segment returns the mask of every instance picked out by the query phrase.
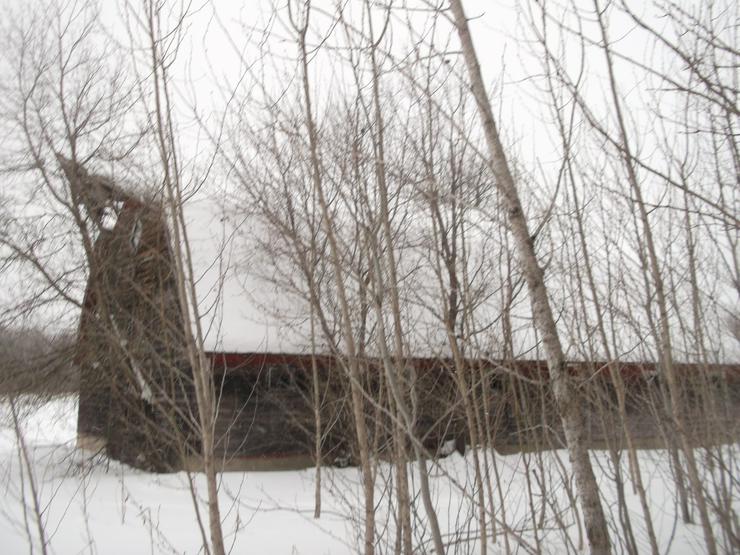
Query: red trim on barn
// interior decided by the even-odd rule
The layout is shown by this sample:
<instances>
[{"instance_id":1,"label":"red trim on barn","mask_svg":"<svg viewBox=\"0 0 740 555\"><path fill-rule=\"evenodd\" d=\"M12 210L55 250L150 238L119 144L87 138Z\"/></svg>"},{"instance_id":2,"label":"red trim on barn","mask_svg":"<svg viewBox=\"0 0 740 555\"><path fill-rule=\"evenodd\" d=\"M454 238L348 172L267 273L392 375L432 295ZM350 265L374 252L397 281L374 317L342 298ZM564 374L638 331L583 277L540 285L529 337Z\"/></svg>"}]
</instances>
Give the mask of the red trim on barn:
<instances>
[{"instance_id":1,"label":"red trim on barn","mask_svg":"<svg viewBox=\"0 0 740 555\"><path fill-rule=\"evenodd\" d=\"M239 371L254 372L270 366L286 366L299 369L310 370L312 363L312 354L253 352L232 352L210 351L205 353L215 373ZM505 362L492 359L465 359L467 367L492 366L498 368L502 374L513 373L531 379L548 376L547 362L540 360L521 359ZM677 363L673 367L680 373L698 372L704 370L708 375L740 380L740 364L712 364L708 365ZM631 362L615 361L624 379L649 378L659 374L659 365L651 362ZM410 357L404 362L420 371L431 371L435 369L453 368L454 360L446 357ZM568 368L571 372L594 376L599 375L609 376L609 363L601 361L589 362L575 361L568 363ZM333 367L338 364L334 355L314 355L317 366L321 368ZM381 367L381 360L376 358L365 358L370 367Z\"/></svg>"}]
</instances>

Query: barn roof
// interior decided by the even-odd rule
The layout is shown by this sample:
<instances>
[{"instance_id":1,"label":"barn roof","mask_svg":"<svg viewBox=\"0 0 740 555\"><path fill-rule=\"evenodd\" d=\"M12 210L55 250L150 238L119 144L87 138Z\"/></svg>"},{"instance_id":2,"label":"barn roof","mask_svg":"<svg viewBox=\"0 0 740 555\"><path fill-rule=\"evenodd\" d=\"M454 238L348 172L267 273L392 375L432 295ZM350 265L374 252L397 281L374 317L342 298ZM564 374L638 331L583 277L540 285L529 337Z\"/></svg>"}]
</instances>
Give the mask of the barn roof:
<instances>
[{"instance_id":1,"label":"barn roof","mask_svg":"<svg viewBox=\"0 0 740 555\"><path fill-rule=\"evenodd\" d=\"M185 204L185 214L192 251L196 288L205 336L206 348L213 351L268 352L285 352L300 353L306 351L305 335L301 333L301 321L295 309L277 287L257 271L251 259L251 253L244 250L244 245L233 237L251 233L247 223L226 215L224 207L213 200L193 200Z\"/></svg>"},{"instance_id":2,"label":"barn roof","mask_svg":"<svg viewBox=\"0 0 740 555\"><path fill-rule=\"evenodd\" d=\"M188 199L183 206L189 239L200 315L205 337L205 348L211 352L280 353L303 354L309 352L308 311L305 299L285 291L285 267L271 263L271 233L259 219L231 203L201 194ZM407 247L398 255L399 273L413 278L403 284L406 289L402 296L406 350L418 360L425 358L438 360L448 354L448 340L438 312L442 304L433 262L421 246L426 239L423 229L410 232L418 235L409 241L417 246ZM486 329L500 317L499 305L491 292L486 290L481 293L483 300L476 307L477 325L486 333L495 333ZM478 235L467 239L467 256L475 263L495 264L486 255L490 240L482 227ZM531 326L521 326L517 332L518 352L535 354L536 339L531 332ZM139 210L142 205L141 199L132 194L124 203L123 211L118 216L122 224L128 210ZM528 301L520 299L514 318L527 319L531 317ZM83 178L92 181L106 178L83 172ZM645 337L630 337L635 345L645 342ZM100 205L99 199L87 198L88 204ZM469 356L487 356L485 350ZM124 193L115 188L116 200ZM112 186L97 188L104 193ZM486 285L484 276L475 278ZM319 344L318 351L330 351ZM372 354L374 345L367 345L368 351ZM328 297L334 292L328 286ZM481 274L492 271L486 268Z\"/></svg>"}]
</instances>

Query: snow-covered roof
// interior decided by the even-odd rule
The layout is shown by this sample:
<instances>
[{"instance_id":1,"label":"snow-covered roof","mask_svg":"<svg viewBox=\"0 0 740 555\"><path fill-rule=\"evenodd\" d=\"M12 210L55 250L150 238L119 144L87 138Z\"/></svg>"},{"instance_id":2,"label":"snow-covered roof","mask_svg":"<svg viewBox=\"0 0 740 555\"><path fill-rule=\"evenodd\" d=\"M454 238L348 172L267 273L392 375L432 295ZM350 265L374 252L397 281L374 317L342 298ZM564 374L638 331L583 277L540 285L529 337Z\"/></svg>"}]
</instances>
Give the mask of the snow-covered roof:
<instances>
[{"instance_id":1,"label":"snow-covered roof","mask_svg":"<svg viewBox=\"0 0 740 555\"><path fill-rule=\"evenodd\" d=\"M286 295L264 278L250 262L250 253L245 251L245 242L239 239L250 233L249 224L227 215L222 205L210 199L193 199L185 204L185 215L192 255L192 260L206 349L210 350L248 352L304 352L306 348L305 336L295 329L300 323L296 322Z\"/></svg>"}]
</instances>

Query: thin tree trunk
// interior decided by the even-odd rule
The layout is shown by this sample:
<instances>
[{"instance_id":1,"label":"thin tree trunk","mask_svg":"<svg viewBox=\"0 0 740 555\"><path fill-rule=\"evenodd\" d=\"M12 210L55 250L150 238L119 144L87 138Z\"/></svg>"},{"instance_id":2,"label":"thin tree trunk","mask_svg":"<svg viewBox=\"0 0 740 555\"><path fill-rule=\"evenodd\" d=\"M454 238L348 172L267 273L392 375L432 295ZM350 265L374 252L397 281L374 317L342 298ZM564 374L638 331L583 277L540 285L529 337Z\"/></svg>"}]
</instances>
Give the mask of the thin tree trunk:
<instances>
[{"instance_id":1,"label":"thin tree trunk","mask_svg":"<svg viewBox=\"0 0 740 555\"><path fill-rule=\"evenodd\" d=\"M535 324L541 335L545 350L553 390L562 421L567 445L580 497L587 535L592 553L602 555L610 552L608 529L584 436L583 417L575 390L569 378L567 366L544 283L544 274L537 261L534 246L522 208L517 189L499 138L490 103L488 99L461 0L449 0L460 40L474 95L482 122L490 158L490 164L507 209L512 234L515 241L521 267L529 288Z\"/></svg>"},{"instance_id":2,"label":"thin tree trunk","mask_svg":"<svg viewBox=\"0 0 740 555\"><path fill-rule=\"evenodd\" d=\"M707 505L687 427L684 417L680 390L674 366L666 295L648 215L636 173L630 145L619 99L610 48L602 11L598 0L592 0L602 38L602 45L609 77L610 90L618 122L622 156L625 166L630 187L635 196L640 216L659 313L660 336L659 345L659 354L668 388L671 413L687 463L687 472L693 496L697 505L708 555L716 555L717 548L709 517Z\"/></svg>"},{"instance_id":3,"label":"thin tree trunk","mask_svg":"<svg viewBox=\"0 0 740 555\"><path fill-rule=\"evenodd\" d=\"M372 254L374 268L375 302L380 352L386 374L389 389L391 393L397 413L400 415L400 421L405 429L405 433L410 437L416 460L419 475L422 500L432 533L432 537L435 548L435 552L441 555L445 553L444 546L435 509L432 501L425 458L420 446L418 439L414 437L414 423L400 387L397 369L400 364L400 355L396 352L395 365L385 341L386 333L380 298L385 287L382 278L378 255ZM394 318L399 318L398 306L393 305ZM377 246L372 244L371 249L374 253L378 252ZM396 325L396 337L399 333L399 329ZM390 288L397 287L393 283Z\"/></svg>"},{"instance_id":4,"label":"thin tree trunk","mask_svg":"<svg viewBox=\"0 0 740 555\"><path fill-rule=\"evenodd\" d=\"M33 473L32 463L24 437L18 416L18 412L14 399L12 395L9 399L15 435L18 442L19 450L21 457L27 473L32 498L34 519L37 529L41 551L43 555L47 555L49 542L46 534L43 519L43 514L40 503L39 495L36 483L36 479ZM31 554L33 551L33 544L31 538L30 531L27 523L27 519L24 519L27 533L29 537ZM21 499L24 506L24 516L26 513L25 499Z\"/></svg>"},{"instance_id":5,"label":"thin tree trunk","mask_svg":"<svg viewBox=\"0 0 740 555\"><path fill-rule=\"evenodd\" d=\"M365 420L364 403L356 344L352 328L349 304L342 279L344 273L339 255L339 246L334 232L333 223L323 188L318 146L318 134L313 117L308 71L308 57L305 38L310 10L310 3L306 7L305 20L302 27L295 27L298 33L306 123L309 137L310 159L312 179L318 199L325 231L330 249L331 262L335 274L344 340L348 358L347 367L349 375L353 414L360 458L365 505L364 554L369 555L374 554L375 527L374 481L370 457L367 428Z\"/></svg>"},{"instance_id":6,"label":"thin tree trunk","mask_svg":"<svg viewBox=\"0 0 740 555\"><path fill-rule=\"evenodd\" d=\"M178 163L173 146L174 136L172 125L172 108L169 103L168 82L159 47L159 16L153 4L148 3L147 22L151 53L157 139L164 175L165 192L172 216L174 267L179 303L182 315L186 349L193 373L194 386L200 423L201 447L208 498L209 522L213 555L225 555L225 549L218 497L218 484L216 463L214 453L214 428L216 408L209 364L205 356L202 330L198 311L192 260L183 211Z\"/></svg>"},{"instance_id":7,"label":"thin tree trunk","mask_svg":"<svg viewBox=\"0 0 740 555\"><path fill-rule=\"evenodd\" d=\"M399 377L403 375L403 344L400 302L398 290L399 284L393 245L394 239L390 222L385 160L384 123L380 100L379 71L375 50L380 39L375 39L369 4L366 4L371 43L369 51L373 74L372 85L372 95L377 133L373 135L375 163L375 171L380 201L380 218L386 245L385 249L390 282L388 289L390 295L392 312L395 365L391 361L385 342L384 323L380 302L376 303L381 347L388 377L388 385L394 399L396 409L400 414L413 448L419 473L421 497L429 523L436 552L441 555L445 552L437 516L431 496L426 461L418 440L414 436L414 421L407 405L399 383ZM372 245L375 273L376 296L385 289L379 258L382 252L378 245ZM381 39L388 26L380 34Z\"/></svg>"},{"instance_id":8,"label":"thin tree trunk","mask_svg":"<svg viewBox=\"0 0 740 555\"><path fill-rule=\"evenodd\" d=\"M315 499L314 514L314 518L320 518L321 512L321 470L322 458L321 459L322 448L321 401L319 375L315 353L316 344L315 339L315 332L314 309L313 303L311 303L310 312L311 363L313 388L314 422L315 429L314 438L315 462L315 490L314 495Z\"/></svg>"}]
</instances>

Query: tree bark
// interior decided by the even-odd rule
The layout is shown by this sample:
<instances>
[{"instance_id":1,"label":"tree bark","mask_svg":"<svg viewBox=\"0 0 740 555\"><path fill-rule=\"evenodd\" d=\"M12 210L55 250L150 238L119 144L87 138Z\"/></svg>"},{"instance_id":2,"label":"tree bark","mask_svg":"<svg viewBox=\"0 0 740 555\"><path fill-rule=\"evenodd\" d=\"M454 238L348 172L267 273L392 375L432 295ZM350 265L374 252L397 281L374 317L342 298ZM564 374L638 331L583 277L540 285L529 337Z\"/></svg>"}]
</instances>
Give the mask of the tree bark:
<instances>
[{"instance_id":1,"label":"tree bark","mask_svg":"<svg viewBox=\"0 0 740 555\"><path fill-rule=\"evenodd\" d=\"M486 93L480 68L462 5L461 0L450 0L450 5L459 36L472 90L480 116L490 157L489 163L508 213L508 218L519 261L528 286L535 325L542 338L550 376L550 381L563 425L567 445L581 502L586 531L592 554L610 554L610 544L607 525L585 440L583 416L574 385L569 377L565 358L544 283L544 273L537 260L534 246L522 208L517 189L501 144L490 103Z\"/></svg>"}]
</instances>

